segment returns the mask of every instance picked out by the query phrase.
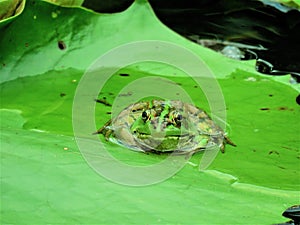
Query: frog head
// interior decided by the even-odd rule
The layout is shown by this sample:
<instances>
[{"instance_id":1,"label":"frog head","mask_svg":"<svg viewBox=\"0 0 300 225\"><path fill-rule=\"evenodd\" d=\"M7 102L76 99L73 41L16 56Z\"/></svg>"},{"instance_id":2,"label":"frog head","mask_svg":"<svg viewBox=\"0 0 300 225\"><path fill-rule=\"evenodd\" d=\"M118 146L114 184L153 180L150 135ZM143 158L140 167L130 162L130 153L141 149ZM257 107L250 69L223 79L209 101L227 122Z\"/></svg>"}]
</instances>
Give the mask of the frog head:
<instances>
[{"instance_id":1,"label":"frog head","mask_svg":"<svg viewBox=\"0 0 300 225\"><path fill-rule=\"evenodd\" d=\"M140 144L144 144L151 148L161 151L171 151L175 149L179 142L188 138L191 136L191 132L187 129L191 127L183 111L184 110L180 111L171 105L166 102L164 104L156 105L141 112L140 116L136 118L130 129L133 135L139 140Z\"/></svg>"}]
</instances>

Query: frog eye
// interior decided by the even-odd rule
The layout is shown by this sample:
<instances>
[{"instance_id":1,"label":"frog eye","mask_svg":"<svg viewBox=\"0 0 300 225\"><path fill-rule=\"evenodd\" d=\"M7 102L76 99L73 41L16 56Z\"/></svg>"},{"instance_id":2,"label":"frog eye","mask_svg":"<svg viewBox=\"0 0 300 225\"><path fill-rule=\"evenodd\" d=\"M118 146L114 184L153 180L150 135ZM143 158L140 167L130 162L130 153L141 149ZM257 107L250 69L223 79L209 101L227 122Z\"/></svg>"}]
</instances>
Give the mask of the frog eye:
<instances>
[{"instance_id":1,"label":"frog eye","mask_svg":"<svg viewBox=\"0 0 300 225\"><path fill-rule=\"evenodd\" d=\"M174 115L174 120L177 125L180 125L182 120L182 115L178 112L177 111Z\"/></svg>"},{"instance_id":2,"label":"frog eye","mask_svg":"<svg viewBox=\"0 0 300 225\"><path fill-rule=\"evenodd\" d=\"M169 115L170 117L170 121L173 125L177 126L180 126L182 121L182 116L179 112L175 111L171 111Z\"/></svg>"},{"instance_id":3,"label":"frog eye","mask_svg":"<svg viewBox=\"0 0 300 225\"><path fill-rule=\"evenodd\" d=\"M148 110L144 111L142 113L142 120L145 122L150 119L150 111Z\"/></svg>"},{"instance_id":4,"label":"frog eye","mask_svg":"<svg viewBox=\"0 0 300 225\"><path fill-rule=\"evenodd\" d=\"M176 116L175 120L176 118L176 120L181 122L182 120L182 115L178 113Z\"/></svg>"}]
</instances>

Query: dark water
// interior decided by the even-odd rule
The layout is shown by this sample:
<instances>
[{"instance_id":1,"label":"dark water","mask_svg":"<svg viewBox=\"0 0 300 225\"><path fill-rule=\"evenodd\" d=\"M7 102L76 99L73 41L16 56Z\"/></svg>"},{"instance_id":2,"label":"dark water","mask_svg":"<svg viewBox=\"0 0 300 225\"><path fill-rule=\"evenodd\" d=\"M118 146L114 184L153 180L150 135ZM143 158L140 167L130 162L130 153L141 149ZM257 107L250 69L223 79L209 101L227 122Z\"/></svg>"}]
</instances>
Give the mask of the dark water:
<instances>
[{"instance_id":1,"label":"dark water","mask_svg":"<svg viewBox=\"0 0 300 225\"><path fill-rule=\"evenodd\" d=\"M263 73L277 76L289 73L293 74L297 82L299 82L300 72L300 46L299 42L300 38L300 11L295 8L289 8L278 3L273 3L265 0L264 3L256 0L231 0L227 1L219 0L212 1L208 0L189 0L185 1L179 0L166 1L156 0L148 0L158 18L167 26L178 33L188 38L195 37L199 40L205 39L227 41L240 43L258 47L250 52L255 54L255 57L262 60L257 66L257 70ZM86 0L83 5L99 12L111 13L123 11L132 4L135 0L122 0L102 2L101 4L92 0ZM264 50L258 49L263 46ZM249 58L253 59L253 55Z\"/></svg>"}]
</instances>

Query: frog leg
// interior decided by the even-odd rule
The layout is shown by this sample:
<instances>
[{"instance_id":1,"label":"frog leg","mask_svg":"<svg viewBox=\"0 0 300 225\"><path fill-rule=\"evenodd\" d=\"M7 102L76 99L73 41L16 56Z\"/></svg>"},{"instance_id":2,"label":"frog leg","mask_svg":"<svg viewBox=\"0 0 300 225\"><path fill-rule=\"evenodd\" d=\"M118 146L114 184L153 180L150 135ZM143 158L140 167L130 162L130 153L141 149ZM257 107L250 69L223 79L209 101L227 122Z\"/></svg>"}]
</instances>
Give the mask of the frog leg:
<instances>
[{"instance_id":1,"label":"frog leg","mask_svg":"<svg viewBox=\"0 0 300 225\"><path fill-rule=\"evenodd\" d=\"M226 136L224 136L224 141L225 143L223 144L229 144L235 147L236 147L236 144L232 142L234 141L232 141Z\"/></svg>"},{"instance_id":2,"label":"frog leg","mask_svg":"<svg viewBox=\"0 0 300 225\"><path fill-rule=\"evenodd\" d=\"M106 141L108 141L111 134L112 134L113 130L109 129L107 130L106 131L106 132L104 136L105 136Z\"/></svg>"},{"instance_id":3,"label":"frog leg","mask_svg":"<svg viewBox=\"0 0 300 225\"><path fill-rule=\"evenodd\" d=\"M222 153L225 153L225 147L226 141L222 141L224 142L220 145L220 149Z\"/></svg>"},{"instance_id":4,"label":"frog leg","mask_svg":"<svg viewBox=\"0 0 300 225\"><path fill-rule=\"evenodd\" d=\"M105 123L102 127L92 134L102 134L100 133L104 134L104 135L107 140L109 136L112 132L112 130L107 128L111 123L113 121L110 119L109 121Z\"/></svg>"},{"instance_id":5,"label":"frog leg","mask_svg":"<svg viewBox=\"0 0 300 225\"><path fill-rule=\"evenodd\" d=\"M228 144L232 145L232 146L236 147L236 144L231 141L227 136L224 136L223 142L220 147L221 152L224 153L225 153L225 145Z\"/></svg>"}]
</instances>

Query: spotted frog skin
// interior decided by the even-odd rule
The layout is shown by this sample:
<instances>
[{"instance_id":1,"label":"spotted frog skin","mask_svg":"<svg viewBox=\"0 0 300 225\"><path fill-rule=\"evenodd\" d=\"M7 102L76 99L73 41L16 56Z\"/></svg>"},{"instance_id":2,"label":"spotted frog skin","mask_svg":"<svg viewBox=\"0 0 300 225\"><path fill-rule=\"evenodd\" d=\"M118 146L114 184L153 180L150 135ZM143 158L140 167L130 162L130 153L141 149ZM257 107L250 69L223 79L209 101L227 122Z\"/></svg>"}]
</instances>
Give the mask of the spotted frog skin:
<instances>
[{"instance_id":1,"label":"spotted frog skin","mask_svg":"<svg viewBox=\"0 0 300 225\"><path fill-rule=\"evenodd\" d=\"M165 152L194 153L217 145L224 153L226 143L235 146L235 144L227 137L222 129L217 125L213 121L203 110L189 103L185 103L178 100L167 101L163 100L153 100L152 102L147 101L135 103L122 110L116 117L109 121L94 134L104 134L106 139L136 151L161 153Z\"/></svg>"}]
</instances>

